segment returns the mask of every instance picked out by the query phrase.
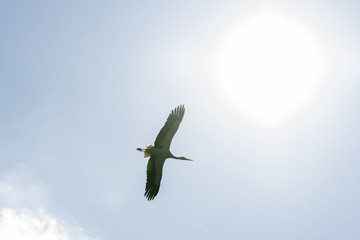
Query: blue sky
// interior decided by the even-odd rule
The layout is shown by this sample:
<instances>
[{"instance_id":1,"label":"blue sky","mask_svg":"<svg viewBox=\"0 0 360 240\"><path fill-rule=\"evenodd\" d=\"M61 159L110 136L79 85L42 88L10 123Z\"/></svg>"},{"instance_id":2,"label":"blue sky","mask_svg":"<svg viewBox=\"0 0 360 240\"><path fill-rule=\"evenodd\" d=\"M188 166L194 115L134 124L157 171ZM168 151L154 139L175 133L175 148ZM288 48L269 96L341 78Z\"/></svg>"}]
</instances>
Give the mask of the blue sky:
<instances>
[{"instance_id":1,"label":"blue sky","mask_svg":"<svg viewBox=\"0 0 360 240\"><path fill-rule=\"evenodd\" d=\"M356 239L360 237L359 183L360 97L359 70L360 56L359 3L355 1L231 1L0 1L0 164L0 239L29 239L19 233L23 230L34 239L215 239L221 238L254 240L271 239ZM204 70L204 57L227 26L255 9L269 5L294 14L314 28L321 36L335 63L333 72L312 102L307 103L307 109L286 125L270 130L249 122L245 115L228 105ZM174 155L190 157L195 162L166 161L160 194L150 203L143 197L145 184L147 159L134 149L152 143L171 110L181 103L185 105L187 111L171 148Z\"/></svg>"}]
</instances>

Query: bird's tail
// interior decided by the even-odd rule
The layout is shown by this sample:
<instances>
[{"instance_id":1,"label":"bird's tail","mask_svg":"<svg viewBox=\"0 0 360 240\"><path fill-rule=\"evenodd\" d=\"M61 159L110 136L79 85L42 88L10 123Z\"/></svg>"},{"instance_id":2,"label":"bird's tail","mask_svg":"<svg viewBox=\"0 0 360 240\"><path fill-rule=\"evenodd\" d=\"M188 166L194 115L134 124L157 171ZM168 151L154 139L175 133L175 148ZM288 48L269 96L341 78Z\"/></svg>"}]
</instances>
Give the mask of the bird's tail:
<instances>
[{"instance_id":1,"label":"bird's tail","mask_svg":"<svg viewBox=\"0 0 360 240\"><path fill-rule=\"evenodd\" d=\"M150 151L153 147L153 145L149 144L146 148L146 149L137 148L136 150L143 152L144 152L144 158L149 157L150 157L150 154L149 149Z\"/></svg>"}]
</instances>

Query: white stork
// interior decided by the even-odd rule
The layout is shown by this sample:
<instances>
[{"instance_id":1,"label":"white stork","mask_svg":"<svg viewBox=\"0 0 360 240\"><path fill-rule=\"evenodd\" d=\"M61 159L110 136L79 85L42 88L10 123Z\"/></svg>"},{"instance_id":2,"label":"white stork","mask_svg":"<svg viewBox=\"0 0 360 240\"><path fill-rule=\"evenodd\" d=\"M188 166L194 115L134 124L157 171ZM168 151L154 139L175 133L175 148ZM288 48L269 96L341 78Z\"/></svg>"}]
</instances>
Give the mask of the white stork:
<instances>
[{"instance_id":1,"label":"white stork","mask_svg":"<svg viewBox=\"0 0 360 240\"><path fill-rule=\"evenodd\" d=\"M147 166L147 179L144 196L149 200L153 200L158 193L162 176L162 171L164 163L167 158L173 158L179 160L184 160L193 161L184 157L175 157L170 151L170 146L172 139L174 135L178 129L184 115L185 109L183 105L181 105L176 108L172 110L165 124L157 136L155 141L154 146L150 144L145 149L137 148L138 151L144 152L144 156L145 158L150 156Z\"/></svg>"}]
</instances>

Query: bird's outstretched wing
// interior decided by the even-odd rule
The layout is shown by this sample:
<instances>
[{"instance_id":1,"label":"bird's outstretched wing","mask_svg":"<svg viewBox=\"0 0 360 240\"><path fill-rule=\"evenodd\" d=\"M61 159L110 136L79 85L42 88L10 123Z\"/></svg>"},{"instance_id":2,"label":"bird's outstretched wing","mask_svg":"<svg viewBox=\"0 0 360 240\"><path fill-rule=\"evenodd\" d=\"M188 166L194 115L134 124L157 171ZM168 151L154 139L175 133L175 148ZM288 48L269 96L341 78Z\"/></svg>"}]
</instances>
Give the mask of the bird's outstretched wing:
<instances>
[{"instance_id":1,"label":"bird's outstretched wing","mask_svg":"<svg viewBox=\"0 0 360 240\"><path fill-rule=\"evenodd\" d=\"M157 147L165 148L169 149L172 139L178 128L182 120L184 115L185 109L184 105L181 105L174 109L173 109L168 117L166 122L162 129L160 131L156 138L154 145Z\"/></svg>"},{"instance_id":2,"label":"bird's outstretched wing","mask_svg":"<svg viewBox=\"0 0 360 240\"><path fill-rule=\"evenodd\" d=\"M162 176L162 171L165 160L165 158L159 157L150 157L150 158L147 165L147 179L144 196L149 200L153 200L158 193Z\"/></svg>"}]
</instances>

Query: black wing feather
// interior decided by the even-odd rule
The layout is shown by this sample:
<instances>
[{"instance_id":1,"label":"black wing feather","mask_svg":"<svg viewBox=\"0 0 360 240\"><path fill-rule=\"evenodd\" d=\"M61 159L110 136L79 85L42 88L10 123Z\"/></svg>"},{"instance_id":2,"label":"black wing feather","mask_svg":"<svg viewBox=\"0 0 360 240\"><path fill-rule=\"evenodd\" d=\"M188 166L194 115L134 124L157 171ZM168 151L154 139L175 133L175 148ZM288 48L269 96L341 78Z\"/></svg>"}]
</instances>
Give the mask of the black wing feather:
<instances>
[{"instance_id":1,"label":"black wing feather","mask_svg":"<svg viewBox=\"0 0 360 240\"><path fill-rule=\"evenodd\" d=\"M179 127L184 115L185 109L184 105L181 105L174 109L173 109L168 117L166 122L162 129L160 131L156 138L155 143L154 142L155 147L162 147L167 148L169 149L172 139Z\"/></svg>"},{"instance_id":2,"label":"black wing feather","mask_svg":"<svg viewBox=\"0 0 360 240\"><path fill-rule=\"evenodd\" d=\"M162 170L165 160L165 158L154 157L150 157L150 158L147 165L147 179L144 196L149 200L153 200L158 193L159 192L160 184L162 176Z\"/></svg>"}]
</instances>

